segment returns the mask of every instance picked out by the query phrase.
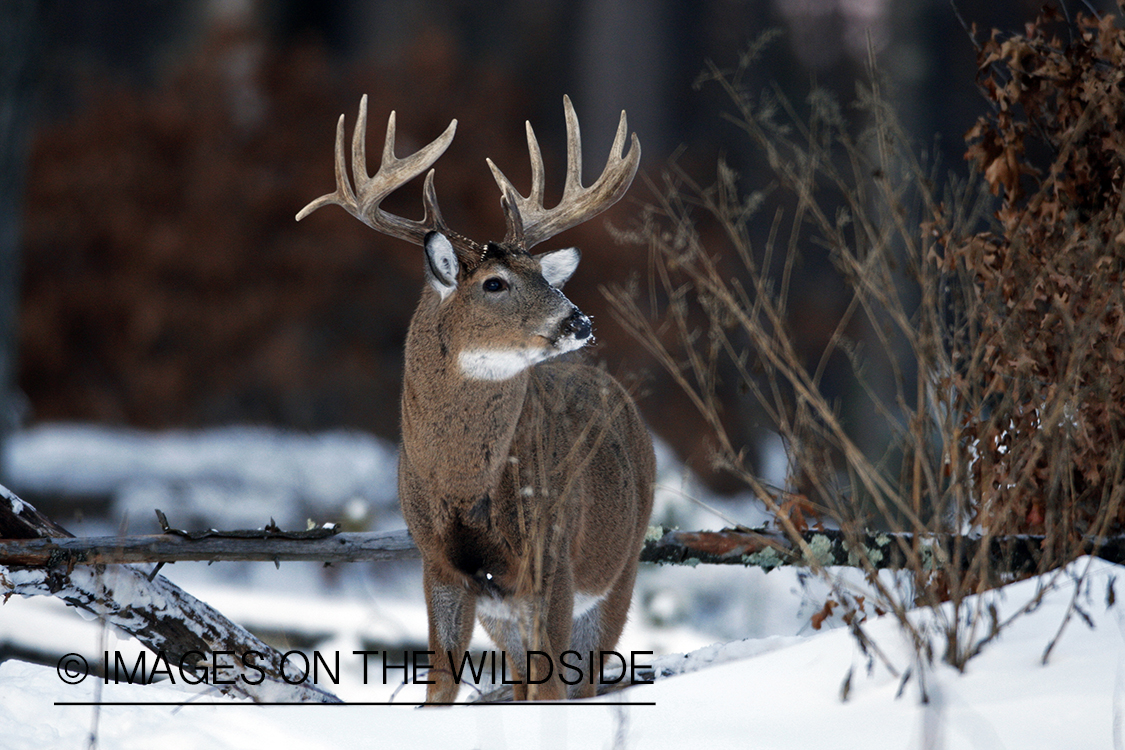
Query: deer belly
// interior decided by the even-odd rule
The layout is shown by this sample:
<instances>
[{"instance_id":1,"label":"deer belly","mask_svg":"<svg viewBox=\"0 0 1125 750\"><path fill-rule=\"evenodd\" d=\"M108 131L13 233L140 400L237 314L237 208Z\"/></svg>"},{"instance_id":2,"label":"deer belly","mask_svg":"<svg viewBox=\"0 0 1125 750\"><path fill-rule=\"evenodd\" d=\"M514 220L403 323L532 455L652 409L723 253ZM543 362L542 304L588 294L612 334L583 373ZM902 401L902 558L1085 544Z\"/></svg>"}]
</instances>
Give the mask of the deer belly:
<instances>
[{"instance_id":1,"label":"deer belly","mask_svg":"<svg viewBox=\"0 0 1125 750\"><path fill-rule=\"evenodd\" d=\"M574 599L572 619L577 620L585 615L604 600L606 595L605 593L597 595L580 592L575 592Z\"/></svg>"},{"instance_id":2,"label":"deer belly","mask_svg":"<svg viewBox=\"0 0 1125 750\"><path fill-rule=\"evenodd\" d=\"M519 619L519 607L514 605L511 601L491 596L482 596L477 598L476 607L478 616L492 620L507 621L514 621ZM573 601L572 620L577 620L584 616L605 599L606 594L593 594L575 591Z\"/></svg>"}]
</instances>

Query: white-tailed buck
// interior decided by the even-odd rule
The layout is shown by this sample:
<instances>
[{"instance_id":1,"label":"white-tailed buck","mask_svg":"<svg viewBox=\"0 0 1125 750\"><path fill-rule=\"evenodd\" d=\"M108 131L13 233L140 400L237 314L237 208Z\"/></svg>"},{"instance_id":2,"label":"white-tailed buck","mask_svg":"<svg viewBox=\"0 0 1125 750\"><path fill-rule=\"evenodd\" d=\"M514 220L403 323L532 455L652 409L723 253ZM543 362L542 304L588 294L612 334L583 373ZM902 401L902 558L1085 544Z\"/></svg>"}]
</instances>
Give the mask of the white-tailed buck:
<instances>
[{"instance_id":1,"label":"white-tailed buck","mask_svg":"<svg viewBox=\"0 0 1125 750\"><path fill-rule=\"evenodd\" d=\"M431 167L454 139L455 119L440 137L406 159L394 156L395 116L391 113L378 173L368 177L365 152L366 97L362 99L352 142L353 187L346 172L343 115L338 122L335 153L336 191L305 206L297 220L326 204L337 204L375 230L424 247L426 286L411 322L405 348L399 490L403 515L422 555L430 650L434 652L427 702L454 701L472 629L475 615L509 659L508 673L519 675L515 698L556 699L580 697L595 693L590 653L613 650L625 622L652 501L654 458L650 437L630 397L614 379L595 367L553 359L592 342L591 323L560 291L580 262L575 247L530 256L529 248L600 213L624 196L637 170L641 148L634 134L628 152L623 154L627 129L623 111L606 168L593 186L582 187L579 127L571 102L564 97L567 134L567 170L562 201L551 210L543 206L544 174L538 143L527 124L533 187L524 198L489 160L508 225L504 241L480 244L448 230L439 211L431 168L424 181L424 219L407 220L379 208L384 197Z\"/></svg>"}]
</instances>

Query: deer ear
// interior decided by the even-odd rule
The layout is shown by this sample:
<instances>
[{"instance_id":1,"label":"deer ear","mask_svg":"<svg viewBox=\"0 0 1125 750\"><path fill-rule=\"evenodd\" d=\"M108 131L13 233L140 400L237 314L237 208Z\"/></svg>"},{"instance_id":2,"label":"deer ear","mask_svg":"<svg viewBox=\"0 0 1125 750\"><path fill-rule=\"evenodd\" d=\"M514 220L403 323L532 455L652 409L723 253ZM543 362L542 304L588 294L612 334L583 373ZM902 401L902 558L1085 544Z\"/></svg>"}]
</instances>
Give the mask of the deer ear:
<instances>
[{"instance_id":1,"label":"deer ear","mask_svg":"<svg viewBox=\"0 0 1125 750\"><path fill-rule=\"evenodd\" d=\"M453 247L446 236L435 231L427 234L424 239L424 247L426 258L426 280L439 294L443 301L457 286L457 277L460 267Z\"/></svg>"},{"instance_id":2,"label":"deer ear","mask_svg":"<svg viewBox=\"0 0 1125 750\"><path fill-rule=\"evenodd\" d=\"M534 257L540 262L541 272L546 281L552 286L560 289L576 270L581 256L580 251L576 248L566 248L541 254Z\"/></svg>"}]
</instances>

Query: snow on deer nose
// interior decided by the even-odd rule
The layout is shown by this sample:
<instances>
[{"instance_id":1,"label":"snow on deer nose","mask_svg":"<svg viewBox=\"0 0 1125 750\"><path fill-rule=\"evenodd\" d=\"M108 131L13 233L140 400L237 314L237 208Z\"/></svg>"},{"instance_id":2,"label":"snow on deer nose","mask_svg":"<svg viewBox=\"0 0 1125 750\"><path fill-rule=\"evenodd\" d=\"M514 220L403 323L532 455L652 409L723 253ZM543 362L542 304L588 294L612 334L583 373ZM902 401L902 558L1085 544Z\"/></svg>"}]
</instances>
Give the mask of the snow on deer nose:
<instances>
[{"instance_id":1,"label":"snow on deer nose","mask_svg":"<svg viewBox=\"0 0 1125 750\"><path fill-rule=\"evenodd\" d=\"M589 337L592 329L592 325L589 317L576 310L563 322L562 331L565 336L570 336L579 341L583 341Z\"/></svg>"}]
</instances>

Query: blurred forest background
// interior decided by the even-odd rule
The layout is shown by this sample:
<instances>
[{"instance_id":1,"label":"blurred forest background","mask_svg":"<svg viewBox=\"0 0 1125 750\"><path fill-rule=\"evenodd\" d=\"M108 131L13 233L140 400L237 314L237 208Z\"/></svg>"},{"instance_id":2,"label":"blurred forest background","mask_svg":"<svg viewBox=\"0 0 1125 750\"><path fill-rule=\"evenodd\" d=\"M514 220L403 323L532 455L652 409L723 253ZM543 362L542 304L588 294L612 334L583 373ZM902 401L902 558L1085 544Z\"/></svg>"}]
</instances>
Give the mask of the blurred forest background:
<instances>
[{"instance_id":1,"label":"blurred forest background","mask_svg":"<svg viewBox=\"0 0 1125 750\"><path fill-rule=\"evenodd\" d=\"M749 190L768 186L743 138L721 114L729 106L718 86L694 85L708 61L732 67L749 42L773 27L783 32L758 65L762 90L775 84L799 105L814 85L851 99L872 53L900 118L917 143L952 172L966 173L964 134L987 105L975 86L975 48L962 22L1017 31L1038 11L1038 0L951 3L946 0L405 0L399 2L206 0L4 0L0 8L0 406L4 432L37 421L79 421L151 429L252 423L306 431L346 427L397 439L402 343L422 282L421 252L370 231L342 211L320 211L298 225L293 215L310 200L331 190L335 118L346 112L350 131L361 94L370 95L369 151L377 148L389 111L398 110L399 155L414 151L458 118L457 139L437 165L436 187L449 226L479 240L499 238L503 227L497 192L483 160L489 156L523 190L531 179L522 121L531 120L544 150L549 198L560 194L564 169L562 95L572 96L582 127L587 182L600 172L622 107L644 147L641 173L627 198L607 214L552 241L581 247L584 261L566 293L597 321L597 359L636 388L651 427L697 470L708 475L708 450L697 415L673 383L616 324L598 287L647 274L646 249L614 243L605 222L625 227L671 162L701 184L713 182L718 158L727 159ZM810 243L795 271L790 320L812 358L822 350L847 300L826 254ZM732 386L725 417L755 455L765 434L762 416ZM420 185L411 185L387 200L388 210L410 217L421 216ZM844 378L833 386L831 367L826 379L846 416L864 407Z\"/></svg>"}]
</instances>

